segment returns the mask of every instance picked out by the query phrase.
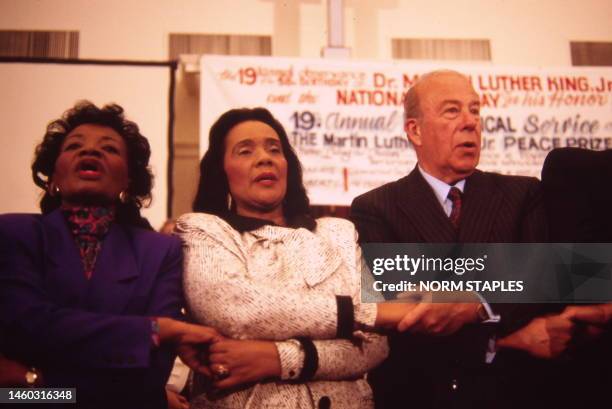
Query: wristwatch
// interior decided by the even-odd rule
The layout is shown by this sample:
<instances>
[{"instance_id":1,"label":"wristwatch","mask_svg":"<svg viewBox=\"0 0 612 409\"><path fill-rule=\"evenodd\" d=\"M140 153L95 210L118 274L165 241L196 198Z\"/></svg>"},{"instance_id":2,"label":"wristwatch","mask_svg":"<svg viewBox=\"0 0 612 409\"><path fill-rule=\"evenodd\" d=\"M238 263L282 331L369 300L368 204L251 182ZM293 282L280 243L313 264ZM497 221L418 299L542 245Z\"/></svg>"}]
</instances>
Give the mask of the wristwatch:
<instances>
[{"instance_id":1,"label":"wristwatch","mask_svg":"<svg viewBox=\"0 0 612 409\"><path fill-rule=\"evenodd\" d=\"M25 379L28 386L29 387L34 387L39 377L38 371L33 367L32 367L26 372L25 377Z\"/></svg>"}]
</instances>

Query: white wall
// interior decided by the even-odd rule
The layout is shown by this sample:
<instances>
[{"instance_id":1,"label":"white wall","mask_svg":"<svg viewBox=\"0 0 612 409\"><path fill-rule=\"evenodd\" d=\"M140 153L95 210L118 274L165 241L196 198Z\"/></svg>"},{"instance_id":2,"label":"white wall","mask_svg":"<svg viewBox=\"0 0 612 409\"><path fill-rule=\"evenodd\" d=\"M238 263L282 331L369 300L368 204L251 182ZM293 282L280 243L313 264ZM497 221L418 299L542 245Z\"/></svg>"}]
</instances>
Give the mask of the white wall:
<instances>
[{"instance_id":1,"label":"white wall","mask_svg":"<svg viewBox=\"0 0 612 409\"><path fill-rule=\"evenodd\" d=\"M162 60L167 59L168 33L256 34L273 36L273 53L277 55L318 57L327 40L326 0L182 0L178 1L158 0L0 0L0 29L80 30L80 58ZM612 1L608 0L393 0L345 0L346 40L356 58L390 59L392 37L463 38L491 39L493 63L508 65L570 65L569 40L612 41Z\"/></svg>"},{"instance_id":2,"label":"white wall","mask_svg":"<svg viewBox=\"0 0 612 409\"><path fill-rule=\"evenodd\" d=\"M126 116L138 124L143 135L147 135L152 151L150 166L155 177L152 203L143 213L155 227L159 226L166 220L167 206L167 167L168 155L167 142L169 67L161 66L146 67L54 64L18 64L0 63L0 89L3 96L0 100L0 121L2 128L0 159L0 174L5 176L0 186L0 213L21 212L37 212L39 196L42 192L32 181L30 166L34 156L34 147L42 141L48 122L59 117L78 100L88 99L99 106L112 102L118 102L126 111Z\"/></svg>"},{"instance_id":3,"label":"white wall","mask_svg":"<svg viewBox=\"0 0 612 409\"><path fill-rule=\"evenodd\" d=\"M272 28L273 3L269 1L237 0L222 1L202 0L183 0L177 1L155 0L0 0L0 29L51 30L78 30L80 33L79 58L146 60L166 60L168 56L168 33L198 33L271 34Z\"/></svg>"},{"instance_id":4,"label":"white wall","mask_svg":"<svg viewBox=\"0 0 612 409\"><path fill-rule=\"evenodd\" d=\"M381 8L376 17L379 29L378 40L380 56L391 56L391 38L411 37L476 39L490 39L492 58L493 63L504 65L539 66L571 65L569 41L612 41L612 0L589 0L585 1L565 0L470 0L452 1L430 0L399 0L386 2L396 3L397 7Z\"/></svg>"}]
</instances>

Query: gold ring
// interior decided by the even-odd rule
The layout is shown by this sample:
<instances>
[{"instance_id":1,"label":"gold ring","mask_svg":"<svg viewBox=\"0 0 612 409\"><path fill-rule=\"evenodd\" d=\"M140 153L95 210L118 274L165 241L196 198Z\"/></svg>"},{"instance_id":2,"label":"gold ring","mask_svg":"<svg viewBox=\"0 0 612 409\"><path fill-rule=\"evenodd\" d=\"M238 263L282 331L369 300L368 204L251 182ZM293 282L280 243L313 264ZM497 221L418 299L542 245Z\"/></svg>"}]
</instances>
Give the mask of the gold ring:
<instances>
[{"instance_id":1,"label":"gold ring","mask_svg":"<svg viewBox=\"0 0 612 409\"><path fill-rule=\"evenodd\" d=\"M230 372L229 368L225 365L221 364L217 364L213 370L214 374L215 374L217 379L221 380L225 379L230 376Z\"/></svg>"}]
</instances>

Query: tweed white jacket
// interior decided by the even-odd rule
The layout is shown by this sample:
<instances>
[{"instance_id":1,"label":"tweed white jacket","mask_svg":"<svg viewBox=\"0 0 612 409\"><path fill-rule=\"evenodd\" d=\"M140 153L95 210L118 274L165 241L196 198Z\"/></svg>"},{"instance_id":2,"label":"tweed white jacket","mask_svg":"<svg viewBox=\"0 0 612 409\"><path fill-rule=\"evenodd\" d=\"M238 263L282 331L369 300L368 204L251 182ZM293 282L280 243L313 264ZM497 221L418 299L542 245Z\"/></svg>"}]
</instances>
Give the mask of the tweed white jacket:
<instances>
[{"instance_id":1,"label":"tweed white jacket","mask_svg":"<svg viewBox=\"0 0 612 409\"><path fill-rule=\"evenodd\" d=\"M259 383L246 389L220 396L198 395L192 402L192 407L231 408L317 408L322 401L328 400L333 408L373 408L372 393L365 379L366 372L382 362L389 352L385 336L357 332L352 340L335 339L338 319L336 295L351 295L355 309L355 321L372 326L376 316L376 304L360 304L359 250L354 226L346 220L334 218L320 218L314 231L267 225L240 234L220 217L202 213L183 215L177 222L177 231L184 243L184 288L189 310L197 322L216 328L226 336L238 339L260 339L276 341L281 363L282 375L280 380ZM314 340L318 356L318 368L312 380L306 383L292 383L300 374L305 354L294 337L308 337Z\"/></svg>"}]
</instances>

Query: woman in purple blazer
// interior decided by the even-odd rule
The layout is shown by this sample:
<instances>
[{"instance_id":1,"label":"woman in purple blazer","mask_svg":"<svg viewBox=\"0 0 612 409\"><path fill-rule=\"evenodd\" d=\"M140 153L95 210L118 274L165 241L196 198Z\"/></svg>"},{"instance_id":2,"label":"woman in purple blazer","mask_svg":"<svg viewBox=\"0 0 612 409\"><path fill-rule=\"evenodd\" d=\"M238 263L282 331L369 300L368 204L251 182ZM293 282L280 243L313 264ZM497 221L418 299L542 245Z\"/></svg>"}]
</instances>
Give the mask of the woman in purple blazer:
<instances>
[{"instance_id":1,"label":"woman in purple blazer","mask_svg":"<svg viewBox=\"0 0 612 409\"><path fill-rule=\"evenodd\" d=\"M76 387L77 407L132 408L166 408L164 385L171 369L176 349L191 367L199 368L199 345L213 340L217 335L214 330L177 321L183 301L181 283L182 264L181 247L178 239L153 232L146 220L140 216L140 208L151 196L152 176L148 167L150 152L149 144L135 123L125 119L121 106L109 104L101 109L85 100L48 125L43 141L37 148L32 170L34 182L45 191L40 203L42 214L9 214L0 216L0 371L0 386Z\"/></svg>"}]
</instances>

